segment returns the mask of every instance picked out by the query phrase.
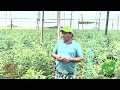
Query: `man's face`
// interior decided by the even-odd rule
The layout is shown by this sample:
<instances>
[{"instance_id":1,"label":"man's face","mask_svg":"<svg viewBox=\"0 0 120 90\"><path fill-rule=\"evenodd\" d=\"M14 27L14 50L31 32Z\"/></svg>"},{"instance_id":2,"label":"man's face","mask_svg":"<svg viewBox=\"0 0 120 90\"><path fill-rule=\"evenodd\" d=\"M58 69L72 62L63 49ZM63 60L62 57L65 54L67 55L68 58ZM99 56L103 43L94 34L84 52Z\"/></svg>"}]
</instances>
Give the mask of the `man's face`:
<instances>
[{"instance_id":1,"label":"man's face","mask_svg":"<svg viewBox=\"0 0 120 90\"><path fill-rule=\"evenodd\" d=\"M67 41L71 39L72 38L72 34L67 32L62 31L64 32L62 32L62 37L64 41Z\"/></svg>"}]
</instances>

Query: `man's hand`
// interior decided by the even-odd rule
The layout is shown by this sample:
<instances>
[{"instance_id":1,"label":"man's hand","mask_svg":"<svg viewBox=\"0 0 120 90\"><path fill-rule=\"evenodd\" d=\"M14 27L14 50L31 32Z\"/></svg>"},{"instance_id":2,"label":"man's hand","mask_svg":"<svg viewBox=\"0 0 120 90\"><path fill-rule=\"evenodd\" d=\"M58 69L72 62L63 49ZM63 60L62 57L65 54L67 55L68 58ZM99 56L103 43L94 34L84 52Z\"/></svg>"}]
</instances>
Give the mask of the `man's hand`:
<instances>
[{"instance_id":1,"label":"man's hand","mask_svg":"<svg viewBox=\"0 0 120 90\"><path fill-rule=\"evenodd\" d=\"M64 57L63 61L66 63L73 60L73 58L69 57Z\"/></svg>"},{"instance_id":2,"label":"man's hand","mask_svg":"<svg viewBox=\"0 0 120 90\"><path fill-rule=\"evenodd\" d=\"M80 57L73 58L71 57L63 57L58 55L54 53L51 54L54 59L56 60L57 58L57 60L66 62L66 63L70 61L76 62L80 62L80 61L84 60L84 58L80 56Z\"/></svg>"},{"instance_id":3,"label":"man's hand","mask_svg":"<svg viewBox=\"0 0 120 90\"><path fill-rule=\"evenodd\" d=\"M60 61L62 61L64 58L65 57L57 56L56 59Z\"/></svg>"}]
</instances>

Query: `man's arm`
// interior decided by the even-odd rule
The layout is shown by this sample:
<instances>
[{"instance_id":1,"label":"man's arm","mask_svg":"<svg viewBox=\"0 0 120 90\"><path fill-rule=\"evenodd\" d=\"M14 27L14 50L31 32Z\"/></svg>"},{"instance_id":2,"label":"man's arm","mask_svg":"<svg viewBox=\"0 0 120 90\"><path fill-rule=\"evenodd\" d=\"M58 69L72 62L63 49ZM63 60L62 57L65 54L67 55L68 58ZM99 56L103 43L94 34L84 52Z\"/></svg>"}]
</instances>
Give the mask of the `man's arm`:
<instances>
[{"instance_id":1,"label":"man's arm","mask_svg":"<svg viewBox=\"0 0 120 90\"><path fill-rule=\"evenodd\" d=\"M71 61L79 62L85 59L82 57L75 57L77 58L73 58L69 61Z\"/></svg>"},{"instance_id":2,"label":"man's arm","mask_svg":"<svg viewBox=\"0 0 120 90\"><path fill-rule=\"evenodd\" d=\"M59 56L57 54L53 53L50 55L55 59L57 59Z\"/></svg>"},{"instance_id":3,"label":"man's arm","mask_svg":"<svg viewBox=\"0 0 120 90\"><path fill-rule=\"evenodd\" d=\"M64 59L60 56L54 53L52 53L51 56L56 60L62 61L60 60Z\"/></svg>"},{"instance_id":4,"label":"man's arm","mask_svg":"<svg viewBox=\"0 0 120 90\"><path fill-rule=\"evenodd\" d=\"M54 53L52 53L51 55L55 60L58 59L56 60L62 61L63 60L65 62L73 61L74 62L79 62L85 59L82 57L74 57L76 58L68 57L62 57Z\"/></svg>"},{"instance_id":5,"label":"man's arm","mask_svg":"<svg viewBox=\"0 0 120 90\"><path fill-rule=\"evenodd\" d=\"M74 62L79 62L85 59L82 57L76 57L74 58L70 57L66 57L62 60L65 62L73 61Z\"/></svg>"}]
</instances>

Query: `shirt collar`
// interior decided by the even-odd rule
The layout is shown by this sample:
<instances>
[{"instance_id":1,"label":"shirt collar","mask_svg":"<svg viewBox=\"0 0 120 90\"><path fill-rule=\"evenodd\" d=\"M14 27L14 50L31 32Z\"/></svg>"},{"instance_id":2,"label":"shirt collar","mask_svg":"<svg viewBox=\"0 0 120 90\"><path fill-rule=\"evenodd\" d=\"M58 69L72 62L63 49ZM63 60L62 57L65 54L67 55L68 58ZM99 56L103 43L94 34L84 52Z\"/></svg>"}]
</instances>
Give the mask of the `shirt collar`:
<instances>
[{"instance_id":1,"label":"shirt collar","mask_svg":"<svg viewBox=\"0 0 120 90\"><path fill-rule=\"evenodd\" d=\"M63 40L62 39L63 43L68 44L70 44L74 41L72 40L71 42L67 43L63 42L65 41Z\"/></svg>"}]
</instances>

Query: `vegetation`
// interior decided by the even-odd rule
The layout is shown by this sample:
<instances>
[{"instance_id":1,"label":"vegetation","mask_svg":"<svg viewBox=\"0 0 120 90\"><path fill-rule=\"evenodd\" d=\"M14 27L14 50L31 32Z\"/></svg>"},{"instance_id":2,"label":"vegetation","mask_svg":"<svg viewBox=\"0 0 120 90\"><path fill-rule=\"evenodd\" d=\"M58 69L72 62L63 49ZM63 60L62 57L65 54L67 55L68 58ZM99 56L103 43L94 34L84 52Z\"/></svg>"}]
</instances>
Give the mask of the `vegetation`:
<instances>
[{"instance_id":1,"label":"vegetation","mask_svg":"<svg viewBox=\"0 0 120 90\"><path fill-rule=\"evenodd\" d=\"M54 79L54 66L55 60L51 57L51 53L57 40L57 30L46 30L45 28L44 33L43 42L41 42L40 31L36 30L15 29L11 30L10 29L6 30L1 28L0 33L0 78L7 79ZM104 31L102 30L74 30L74 39L80 43L81 44L85 60L84 61L77 64L77 71L74 76L75 79L85 79L89 78L93 79L103 79L116 78L116 79L120 78L120 31L108 31L108 35L106 36L104 35ZM90 48L92 48L92 55L93 55L92 59L92 63L90 68L88 68L88 64L90 64L89 60L89 56ZM88 69L90 70L88 74ZM93 40L93 36L94 34L94 38ZM88 76L89 73L89 77Z\"/></svg>"}]
</instances>

